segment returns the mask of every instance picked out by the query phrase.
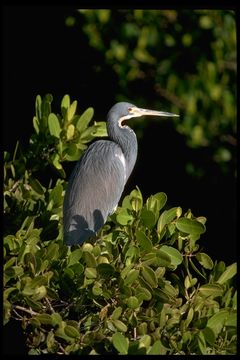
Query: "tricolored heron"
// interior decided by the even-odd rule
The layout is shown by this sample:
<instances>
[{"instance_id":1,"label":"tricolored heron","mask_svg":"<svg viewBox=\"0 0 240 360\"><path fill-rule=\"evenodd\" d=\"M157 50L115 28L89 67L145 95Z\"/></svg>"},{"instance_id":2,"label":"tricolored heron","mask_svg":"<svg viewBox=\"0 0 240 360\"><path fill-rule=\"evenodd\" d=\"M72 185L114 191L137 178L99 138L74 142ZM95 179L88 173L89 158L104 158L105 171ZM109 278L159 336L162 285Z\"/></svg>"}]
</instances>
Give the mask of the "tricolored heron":
<instances>
[{"instance_id":1,"label":"tricolored heron","mask_svg":"<svg viewBox=\"0 0 240 360\"><path fill-rule=\"evenodd\" d=\"M106 221L108 216L115 211L126 183L132 171L136 161L138 144L136 136L133 130L122 122L133 117L139 117L144 115L161 116L179 116L171 113L139 108L132 104L125 102L119 102L112 107L107 116L107 129L109 140L99 140L91 144L76 165L70 177L64 200L63 213L64 239L67 245L73 245L82 243L91 236L94 236L99 231Z\"/></svg>"}]
</instances>

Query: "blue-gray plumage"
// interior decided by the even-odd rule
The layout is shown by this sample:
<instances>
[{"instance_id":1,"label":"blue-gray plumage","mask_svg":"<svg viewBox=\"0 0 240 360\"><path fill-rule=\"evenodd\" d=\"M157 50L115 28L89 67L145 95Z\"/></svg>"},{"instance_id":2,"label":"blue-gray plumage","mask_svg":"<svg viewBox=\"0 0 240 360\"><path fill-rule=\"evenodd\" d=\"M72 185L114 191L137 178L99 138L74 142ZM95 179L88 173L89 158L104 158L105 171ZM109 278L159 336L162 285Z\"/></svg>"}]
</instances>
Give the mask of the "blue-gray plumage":
<instances>
[{"instance_id":1,"label":"blue-gray plumage","mask_svg":"<svg viewBox=\"0 0 240 360\"><path fill-rule=\"evenodd\" d=\"M132 129L122 123L124 121L133 117L138 117L144 115L169 116L179 116L174 114L137 108L136 106L126 102L122 102L114 105L110 110L107 116L107 130L110 140L99 140L90 145L75 167L69 181L64 199L63 214L64 240L67 245L81 244L90 237L95 235L99 231L106 221L109 214L113 213L116 209L126 183L132 171L136 161L137 155L137 141L136 136Z\"/></svg>"}]
</instances>

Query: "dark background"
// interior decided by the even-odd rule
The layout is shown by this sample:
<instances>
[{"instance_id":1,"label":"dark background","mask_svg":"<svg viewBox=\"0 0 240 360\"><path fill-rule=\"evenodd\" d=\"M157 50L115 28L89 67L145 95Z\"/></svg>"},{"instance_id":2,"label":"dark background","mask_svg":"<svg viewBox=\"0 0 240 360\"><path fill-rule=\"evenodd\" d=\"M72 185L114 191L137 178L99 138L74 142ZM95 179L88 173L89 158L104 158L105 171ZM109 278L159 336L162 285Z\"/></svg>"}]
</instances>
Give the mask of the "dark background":
<instances>
[{"instance_id":1,"label":"dark background","mask_svg":"<svg viewBox=\"0 0 240 360\"><path fill-rule=\"evenodd\" d=\"M2 135L3 149L12 152L18 138L23 146L27 146L32 130L32 119L35 111L34 107L36 95L50 93L54 95L53 109L58 106L64 94L70 94L72 100L78 99L78 113L93 105L95 112L94 119L98 121L105 120L105 116L110 107L116 102L115 96L118 86L115 74L105 64L101 55L93 49L89 47L87 38L81 33L77 27L66 27L65 22L66 17L73 13L73 9L65 7L21 6L6 6L3 13L3 106ZM191 208L194 215L198 216L202 215L207 217L207 231L202 238L201 243L207 253L215 259L230 263L236 259L236 181L232 171L226 176L222 176L219 168L212 163L207 148L196 149L192 151L186 146L184 138L175 130L172 122L158 122L154 120L149 122L139 143L139 151L138 160L134 171L126 187L125 195L137 185L142 191L145 199L151 194L161 191L167 192L169 204L173 206L181 206L184 212ZM207 170L207 175L200 180L188 175L183 169L187 159L199 163ZM97 75L92 69L95 64L100 64L102 71ZM73 168L73 164L66 164L67 174Z\"/></svg>"}]
</instances>

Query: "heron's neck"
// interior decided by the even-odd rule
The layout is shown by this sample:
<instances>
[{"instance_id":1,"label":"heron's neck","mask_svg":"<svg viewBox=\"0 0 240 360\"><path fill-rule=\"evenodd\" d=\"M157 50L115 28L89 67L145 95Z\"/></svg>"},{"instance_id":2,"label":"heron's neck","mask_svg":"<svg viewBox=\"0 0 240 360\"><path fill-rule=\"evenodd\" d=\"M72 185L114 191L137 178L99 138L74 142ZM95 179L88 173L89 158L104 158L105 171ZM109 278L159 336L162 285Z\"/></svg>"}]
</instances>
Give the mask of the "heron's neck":
<instances>
[{"instance_id":1,"label":"heron's neck","mask_svg":"<svg viewBox=\"0 0 240 360\"><path fill-rule=\"evenodd\" d=\"M137 155L137 151L138 147L136 135L135 135L134 131L127 126L119 127L119 125L115 123L107 123L107 127L109 138L119 145L121 148L127 163L127 178L128 178L132 171L136 161Z\"/></svg>"}]
</instances>

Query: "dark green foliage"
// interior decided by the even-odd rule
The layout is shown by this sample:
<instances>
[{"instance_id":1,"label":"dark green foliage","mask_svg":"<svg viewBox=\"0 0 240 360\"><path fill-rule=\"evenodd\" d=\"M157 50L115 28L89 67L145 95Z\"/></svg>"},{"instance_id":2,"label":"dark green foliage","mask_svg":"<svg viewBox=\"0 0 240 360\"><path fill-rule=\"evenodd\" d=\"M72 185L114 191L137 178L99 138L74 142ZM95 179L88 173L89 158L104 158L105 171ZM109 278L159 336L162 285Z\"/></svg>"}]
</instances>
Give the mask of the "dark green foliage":
<instances>
[{"instance_id":1,"label":"dark green foliage","mask_svg":"<svg viewBox=\"0 0 240 360\"><path fill-rule=\"evenodd\" d=\"M190 210L184 212L179 205L168 209L166 193L160 192L151 196L145 202L138 187L123 199L122 203L101 230L96 239L87 241L81 246L67 247L62 241L62 205L66 184L65 180L59 179L45 188L35 176L39 171L38 157L44 160L41 164L43 173L49 164L64 176L62 162L73 160L95 136L105 135L105 123L89 125L94 110L90 108L80 116L76 114L76 100L71 104L68 95L64 96L61 106L61 116L52 112L50 108L52 97L48 94L43 100L38 96L36 102L36 115L34 119L35 134L30 139L30 151L18 154L17 149L12 159L6 152L4 167L4 214L5 218L4 239L4 324L8 323L11 317L21 321L23 330L26 334L29 354L223 354L236 354L236 322L237 298L234 280L236 273L236 263L227 266L222 262L214 261L199 248L200 237L206 230L206 217L194 216ZM35 165L29 169L29 164Z\"/></svg>"},{"instance_id":2,"label":"dark green foliage","mask_svg":"<svg viewBox=\"0 0 240 360\"><path fill-rule=\"evenodd\" d=\"M173 119L177 131L185 136L188 146L195 148L207 147L213 161L219 165L224 172L228 172L231 164L235 164L236 129L236 31L235 12L230 10L147 10L135 9L129 10L85 9L76 11L74 20L70 26L74 26L85 33L91 48L102 55L109 72L112 72L117 79L116 100L130 100L134 103L157 109L166 109L174 113L180 113L181 117ZM186 165L186 171L193 176L202 177L206 169L202 165L188 161ZM103 71L100 66L95 65L96 77Z\"/></svg>"}]
</instances>

